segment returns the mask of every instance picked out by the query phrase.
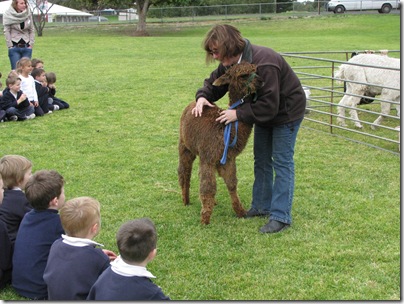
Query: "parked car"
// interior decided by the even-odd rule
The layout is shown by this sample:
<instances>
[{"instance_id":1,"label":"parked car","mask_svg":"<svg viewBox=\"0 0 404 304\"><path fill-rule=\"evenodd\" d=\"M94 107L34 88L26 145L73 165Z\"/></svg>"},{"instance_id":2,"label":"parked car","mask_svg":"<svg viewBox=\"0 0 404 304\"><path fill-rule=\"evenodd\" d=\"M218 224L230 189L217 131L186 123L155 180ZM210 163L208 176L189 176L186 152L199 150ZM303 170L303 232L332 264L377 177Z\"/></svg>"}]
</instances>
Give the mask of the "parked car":
<instances>
[{"instance_id":1,"label":"parked car","mask_svg":"<svg viewBox=\"0 0 404 304\"><path fill-rule=\"evenodd\" d=\"M108 18L101 16L92 16L88 18L88 21L95 22L102 22L109 21Z\"/></svg>"},{"instance_id":2,"label":"parked car","mask_svg":"<svg viewBox=\"0 0 404 304\"><path fill-rule=\"evenodd\" d=\"M400 9L400 1L398 0L389 1L383 0L332 0L327 3L327 10L336 13L344 13L345 11L366 10L378 10L379 13L389 13L393 9Z\"/></svg>"}]
</instances>

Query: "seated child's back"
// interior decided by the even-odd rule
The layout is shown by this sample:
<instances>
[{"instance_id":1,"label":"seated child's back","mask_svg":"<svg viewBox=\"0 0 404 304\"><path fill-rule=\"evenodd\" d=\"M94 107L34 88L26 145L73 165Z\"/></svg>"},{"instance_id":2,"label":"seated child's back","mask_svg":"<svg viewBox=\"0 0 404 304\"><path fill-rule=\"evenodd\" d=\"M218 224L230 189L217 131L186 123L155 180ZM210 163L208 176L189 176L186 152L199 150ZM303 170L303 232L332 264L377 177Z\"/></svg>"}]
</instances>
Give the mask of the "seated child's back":
<instances>
[{"instance_id":1,"label":"seated child's back","mask_svg":"<svg viewBox=\"0 0 404 304\"><path fill-rule=\"evenodd\" d=\"M60 238L64 231L61 224L58 209L63 206L65 198L64 191L64 179L57 171L40 170L30 177L26 185L26 193L27 197L34 209L27 213L24 217L22 221L16 238L13 257L12 285L18 294L25 297L36 300L42 300L47 299L47 286L43 279L43 276L51 246L56 239Z\"/></svg>"},{"instance_id":2,"label":"seated child's back","mask_svg":"<svg viewBox=\"0 0 404 304\"><path fill-rule=\"evenodd\" d=\"M33 208L28 201L24 192L23 191L27 182L31 175L32 167L32 163L25 157L18 155L5 155L0 160L0 174L2 178L4 190L4 196L2 204L0 206L0 219L6 224L11 243L14 244L20 224L25 214Z\"/></svg>"},{"instance_id":3,"label":"seated child's back","mask_svg":"<svg viewBox=\"0 0 404 304\"><path fill-rule=\"evenodd\" d=\"M55 241L51 248L46 268L44 274L44 279L48 287L48 299L53 301L56 300L85 300L91 287L100 275L110 264L108 256L102 249L95 247L99 244L92 240L99 232L101 224L100 205L98 201L90 197L80 197L67 201L60 210L60 218L66 235L62 235L62 238Z\"/></svg>"},{"instance_id":4,"label":"seated child's back","mask_svg":"<svg viewBox=\"0 0 404 304\"><path fill-rule=\"evenodd\" d=\"M105 270L97 280L91 289L89 294L87 300L131 301L140 300L170 300L169 296L165 296L160 287L156 285L152 282L151 278L155 278L146 268L147 264L153 260L157 252L157 234L153 222L146 218L143 218L130 221L122 225L117 234L117 243L120 255L116 260L111 263L111 267Z\"/></svg>"}]
</instances>

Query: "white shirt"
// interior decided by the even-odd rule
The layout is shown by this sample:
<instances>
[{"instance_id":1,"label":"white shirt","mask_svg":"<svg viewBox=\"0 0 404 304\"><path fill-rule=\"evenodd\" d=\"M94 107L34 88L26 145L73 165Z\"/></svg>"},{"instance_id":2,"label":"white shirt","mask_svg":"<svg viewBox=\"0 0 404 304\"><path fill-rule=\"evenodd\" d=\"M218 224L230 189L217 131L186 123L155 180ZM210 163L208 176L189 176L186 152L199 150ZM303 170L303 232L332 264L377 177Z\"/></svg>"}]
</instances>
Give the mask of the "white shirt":
<instances>
[{"instance_id":1,"label":"white shirt","mask_svg":"<svg viewBox=\"0 0 404 304\"><path fill-rule=\"evenodd\" d=\"M112 262L111 263L111 267L112 271L118 274L126 277L130 277L135 276L142 277L155 278L155 276L146 269L146 267L141 266L137 266L128 264L122 260L121 256L119 256Z\"/></svg>"},{"instance_id":2,"label":"white shirt","mask_svg":"<svg viewBox=\"0 0 404 304\"><path fill-rule=\"evenodd\" d=\"M72 237L62 234L63 241L62 242L72 246L81 247L92 245L97 245L103 247L104 245L98 243L90 239L82 238Z\"/></svg>"},{"instance_id":3,"label":"white shirt","mask_svg":"<svg viewBox=\"0 0 404 304\"><path fill-rule=\"evenodd\" d=\"M27 97L30 102L34 101L38 101L38 98L35 85L35 81L33 77L30 75L27 76L29 77L25 77L20 74L19 77L21 80L21 91L26 94Z\"/></svg>"}]
</instances>

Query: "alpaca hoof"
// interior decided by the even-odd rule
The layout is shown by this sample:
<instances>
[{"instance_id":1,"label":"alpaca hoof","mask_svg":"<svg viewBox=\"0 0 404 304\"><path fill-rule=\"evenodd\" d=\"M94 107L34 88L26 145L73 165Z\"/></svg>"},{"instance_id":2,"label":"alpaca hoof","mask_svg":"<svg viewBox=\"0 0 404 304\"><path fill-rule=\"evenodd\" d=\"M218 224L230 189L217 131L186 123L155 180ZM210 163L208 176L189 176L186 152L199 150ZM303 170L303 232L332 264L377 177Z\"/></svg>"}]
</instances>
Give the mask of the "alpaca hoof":
<instances>
[{"instance_id":1,"label":"alpaca hoof","mask_svg":"<svg viewBox=\"0 0 404 304\"><path fill-rule=\"evenodd\" d=\"M340 125L342 127L347 127L347 124L345 122L341 121L337 121L338 125Z\"/></svg>"},{"instance_id":2,"label":"alpaca hoof","mask_svg":"<svg viewBox=\"0 0 404 304\"><path fill-rule=\"evenodd\" d=\"M246 210L244 210L242 211L237 213L237 217L240 218L244 218L245 217L247 213Z\"/></svg>"},{"instance_id":3,"label":"alpaca hoof","mask_svg":"<svg viewBox=\"0 0 404 304\"><path fill-rule=\"evenodd\" d=\"M363 129L363 127L364 126L360 125L355 124L355 127L358 129Z\"/></svg>"}]
</instances>

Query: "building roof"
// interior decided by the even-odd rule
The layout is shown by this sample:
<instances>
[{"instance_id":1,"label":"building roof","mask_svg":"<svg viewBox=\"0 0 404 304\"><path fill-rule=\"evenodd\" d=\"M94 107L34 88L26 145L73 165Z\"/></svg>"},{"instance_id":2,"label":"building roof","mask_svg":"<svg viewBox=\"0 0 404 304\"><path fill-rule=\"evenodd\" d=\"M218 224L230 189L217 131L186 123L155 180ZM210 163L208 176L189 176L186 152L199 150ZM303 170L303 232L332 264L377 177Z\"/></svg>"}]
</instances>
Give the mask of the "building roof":
<instances>
[{"instance_id":1,"label":"building roof","mask_svg":"<svg viewBox=\"0 0 404 304\"><path fill-rule=\"evenodd\" d=\"M48 14L52 14L68 16L92 16L94 15L88 13L73 9L56 4L51 5L53 4L50 2L48 2L48 7L52 6L48 12ZM10 7L12 1L10 0L6 0L8 1L0 1L0 15L3 15L6 9ZM37 9L33 11L35 12ZM45 9L44 12L46 11Z\"/></svg>"}]
</instances>

